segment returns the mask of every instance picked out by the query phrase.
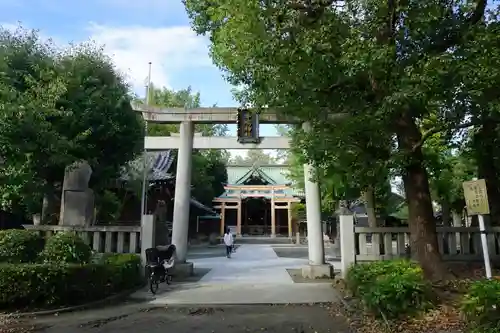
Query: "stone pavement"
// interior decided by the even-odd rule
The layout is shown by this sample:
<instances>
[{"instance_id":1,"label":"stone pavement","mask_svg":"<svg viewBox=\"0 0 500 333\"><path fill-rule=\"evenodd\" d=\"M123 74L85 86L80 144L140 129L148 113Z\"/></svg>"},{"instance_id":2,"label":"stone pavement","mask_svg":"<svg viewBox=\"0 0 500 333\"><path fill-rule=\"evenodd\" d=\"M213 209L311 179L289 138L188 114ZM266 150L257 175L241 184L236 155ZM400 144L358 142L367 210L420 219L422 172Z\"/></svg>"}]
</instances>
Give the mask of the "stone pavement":
<instances>
[{"instance_id":1,"label":"stone pavement","mask_svg":"<svg viewBox=\"0 0 500 333\"><path fill-rule=\"evenodd\" d=\"M133 299L147 300L150 304L161 305L187 304L198 305L221 304L289 304L333 302L338 301L338 295L329 283L294 283L287 270L300 268L308 263L308 259L278 257L271 245L246 244L239 247L230 259L223 257L202 258L191 260L197 269L210 269L210 271L197 282L185 283L174 283L170 286L161 285L159 293L154 296L147 290L142 290L132 295Z\"/></svg>"},{"instance_id":2,"label":"stone pavement","mask_svg":"<svg viewBox=\"0 0 500 333\"><path fill-rule=\"evenodd\" d=\"M158 333L172 332L177 333L276 333L346 333L350 332L347 320L336 312L327 307L316 305L311 306L297 305L279 306L257 305L238 305L207 307L154 307L144 308L133 305L65 314L57 316L40 317L23 323L33 330L13 330L12 332L69 333L135 333L139 332Z\"/></svg>"}]
</instances>

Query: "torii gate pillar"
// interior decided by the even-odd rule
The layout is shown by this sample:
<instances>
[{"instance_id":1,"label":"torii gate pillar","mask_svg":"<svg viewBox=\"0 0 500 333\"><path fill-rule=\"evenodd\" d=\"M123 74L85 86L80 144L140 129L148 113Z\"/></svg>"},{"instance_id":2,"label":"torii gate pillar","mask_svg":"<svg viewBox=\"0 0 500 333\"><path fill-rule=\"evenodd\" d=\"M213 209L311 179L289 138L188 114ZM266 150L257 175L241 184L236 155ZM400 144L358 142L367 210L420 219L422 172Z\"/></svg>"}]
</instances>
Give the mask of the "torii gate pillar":
<instances>
[{"instance_id":1,"label":"torii gate pillar","mask_svg":"<svg viewBox=\"0 0 500 333\"><path fill-rule=\"evenodd\" d=\"M186 262L188 242L188 236L190 209L191 189L192 157L194 129L194 124L190 121L184 121L180 123L180 145L178 151L175 190L172 235L172 242L176 247L176 259L175 268L176 274L181 275L188 276L193 274L193 263Z\"/></svg>"}]
</instances>

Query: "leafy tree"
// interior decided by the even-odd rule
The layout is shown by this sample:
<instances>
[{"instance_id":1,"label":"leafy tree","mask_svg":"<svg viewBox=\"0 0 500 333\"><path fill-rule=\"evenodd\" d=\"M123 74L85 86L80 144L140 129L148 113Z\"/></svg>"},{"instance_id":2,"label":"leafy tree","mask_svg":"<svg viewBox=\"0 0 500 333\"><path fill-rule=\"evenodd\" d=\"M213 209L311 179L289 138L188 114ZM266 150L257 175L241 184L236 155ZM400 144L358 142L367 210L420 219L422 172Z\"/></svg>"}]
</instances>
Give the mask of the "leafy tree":
<instances>
[{"instance_id":1,"label":"leafy tree","mask_svg":"<svg viewBox=\"0 0 500 333\"><path fill-rule=\"evenodd\" d=\"M323 212L333 213L336 209L341 200L356 200L363 195L366 202L367 210L369 221L372 226L376 226L377 220L377 212L381 215L386 215L392 212L385 207L391 192L388 182L389 178L388 170L381 168L375 173L376 159L372 166L366 165L354 165L358 160L357 156L363 153L359 147L352 146L350 152L347 148L352 139L346 138L344 146L333 150L330 146L327 150L326 143L324 152L330 153L323 159L323 163L317 165L317 177L321 187L321 192ZM298 187L303 188L304 184L303 164L308 161L302 149L300 149L300 143L287 152L286 162L290 167L290 175ZM296 135L296 130L292 126L288 130L280 129L279 133L283 135ZM366 170L370 170L370 174L366 174ZM316 144L323 144L319 142Z\"/></svg>"},{"instance_id":2,"label":"leafy tree","mask_svg":"<svg viewBox=\"0 0 500 333\"><path fill-rule=\"evenodd\" d=\"M46 180L38 171L50 167L55 164L64 164L72 161L67 152L70 147L66 139L51 126L50 117L61 113L57 108L56 103L65 91L65 83L57 73L55 59L56 54L54 46L49 43L41 43L35 31L18 30L14 33L0 28L0 67L0 170L0 204L2 209L24 214L26 208L34 212L38 207Z\"/></svg>"},{"instance_id":3,"label":"leafy tree","mask_svg":"<svg viewBox=\"0 0 500 333\"><path fill-rule=\"evenodd\" d=\"M118 73L111 60L103 54L102 49L90 44L74 46L61 51L49 43L41 41L36 32L19 28L15 31L0 30L0 39L3 55L1 65L3 69L0 83L3 91L0 101L13 111L2 112L4 130L1 134L2 158L8 185L2 188L3 206L11 210L20 203L31 212L38 212L41 193L46 193L45 217L56 207L55 190L61 188L65 167L74 161L87 160L93 168L92 186L99 190L109 179L118 175L122 165L135 157L141 148L144 134L142 121L130 106L129 87ZM18 170L15 175L10 170Z\"/></svg>"},{"instance_id":4,"label":"leafy tree","mask_svg":"<svg viewBox=\"0 0 500 333\"><path fill-rule=\"evenodd\" d=\"M269 154L264 152L262 149L249 149L245 157L238 155L234 156L230 161L231 164L238 165L247 166L245 165L251 166L258 163L262 165L271 164L276 164L277 162L275 158Z\"/></svg>"},{"instance_id":5,"label":"leafy tree","mask_svg":"<svg viewBox=\"0 0 500 333\"><path fill-rule=\"evenodd\" d=\"M118 73L111 59L104 54L102 49L92 44L83 44L67 50L61 57L59 69L66 82L66 92L58 102L57 107L62 110L67 110L67 114L63 117L52 119L52 123L63 136L71 138L72 144L71 155L78 159L88 160L93 169L91 184L95 190L102 191L109 183L109 179L115 179L119 177L121 168L124 164L133 159L142 151L144 132L144 126L139 114L133 111L130 104L129 87L122 76ZM47 178L56 181L60 179L60 169L56 167L49 171Z\"/></svg>"},{"instance_id":6,"label":"leafy tree","mask_svg":"<svg viewBox=\"0 0 500 333\"><path fill-rule=\"evenodd\" d=\"M215 5L207 0L184 0L196 32L210 35L212 56L216 64L226 71L230 83L244 85L247 89L240 94L242 101L255 105L281 109L286 114L311 123L313 132L299 134L306 158L319 165L325 164L342 170L347 164L372 178L388 167L397 170L403 179L408 206L412 248L426 275L430 278L440 279L447 277L447 271L442 263L438 249L426 161L422 147L427 139L437 132L449 133L470 126L466 119L470 103L470 90L464 90L461 84L475 62L470 51L460 50L465 44L478 51L487 38L477 37L486 7L486 0L477 0L474 4L455 1L351 1L347 2L325 1L283 1L231 0L220 1ZM491 31L484 34L492 38Z\"/></svg>"},{"instance_id":7,"label":"leafy tree","mask_svg":"<svg viewBox=\"0 0 500 333\"><path fill-rule=\"evenodd\" d=\"M459 68L464 74L462 78L461 92L464 106L470 119L469 123L474 126L473 131L467 131L465 135L468 143L473 150L470 156L477 162L477 176L486 180L490 205L490 216L494 224L500 225L500 205L496 204L500 201L500 126L500 103L500 93L496 88L500 83L500 72L499 68L500 62L500 44L497 37L500 31L499 9L500 5L498 1L489 2L492 8L496 4L496 9L489 12L480 26L475 26L474 33L474 38L468 38L465 43L457 47L456 52L459 57L473 59L473 61L462 61Z\"/></svg>"}]
</instances>

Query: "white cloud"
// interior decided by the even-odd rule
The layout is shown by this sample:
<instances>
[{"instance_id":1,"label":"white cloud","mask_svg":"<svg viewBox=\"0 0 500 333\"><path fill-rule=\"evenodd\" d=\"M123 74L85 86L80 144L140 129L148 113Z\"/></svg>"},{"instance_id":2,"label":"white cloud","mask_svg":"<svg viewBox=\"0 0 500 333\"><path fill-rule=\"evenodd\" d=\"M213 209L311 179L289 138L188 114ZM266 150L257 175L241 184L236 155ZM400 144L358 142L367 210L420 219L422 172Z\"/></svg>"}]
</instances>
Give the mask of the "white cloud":
<instances>
[{"instance_id":1,"label":"white cloud","mask_svg":"<svg viewBox=\"0 0 500 333\"><path fill-rule=\"evenodd\" d=\"M188 26L156 27L151 27L135 25L129 26L108 26L91 23L87 29L89 33L89 39L94 41L99 45L103 45L106 53L111 56L117 68L125 74L136 93L143 95L148 73L148 63L152 61L152 81L159 86L170 87L170 79L175 75L179 75L184 71L195 70L201 67L209 67L213 65L208 53L209 42L205 37L199 36ZM58 36L45 36L42 29L39 36L43 39L51 39L59 46L66 46L67 42L62 42ZM2 22L2 27L9 30L15 30L19 27L19 23L15 24L8 22Z\"/></svg>"},{"instance_id":2,"label":"white cloud","mask_svg":"<svg viewBox=\"0 0 500 333\"><path fill-rule=\"evenodd\" d=\"M158 28L142 26L128 26L114 27L91 23L89 29L90 39L104 45L105 52L112 57L117 67L127 75L137 93L143 93L148 71L148 63L152 61L152 81L157 85L169 87L170 74L176 71L194 69L213 65L208 53L208 42L206 38L197 35L189 26L163 27Z\"/></svg>"},{"instance_id":3,"label":"white cloud","mask_svg":"<svg viewBox=\"0 0 500 333\"><path fill-rule=\"evenodd\" d=\"M130 8L150 10L152 9L156 10L157 9L170 7L169 5L169 1L161 0L144 0L140 1L120 0L106 0L102 5L114 6L120 8L125 8L129 9Z\"/></svg>"}]
</instances>

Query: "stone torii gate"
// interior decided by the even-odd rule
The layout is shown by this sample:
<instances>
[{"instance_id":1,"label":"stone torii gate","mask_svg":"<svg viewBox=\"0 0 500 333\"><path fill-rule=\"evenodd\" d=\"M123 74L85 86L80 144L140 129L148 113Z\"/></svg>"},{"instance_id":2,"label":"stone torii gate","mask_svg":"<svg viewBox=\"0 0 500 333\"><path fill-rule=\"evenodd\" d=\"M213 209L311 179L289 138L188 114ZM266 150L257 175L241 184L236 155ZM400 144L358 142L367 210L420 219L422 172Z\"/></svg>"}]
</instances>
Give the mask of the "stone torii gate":
<instances>
[{"instance_id":1,"label":"stone torii gate","mask_svg":"<svg viewBox=\"0 0 500 333\"><path fill-rule=\"evenodd\" d=\"M259 114L244 109L221 107L197 108L193 109L175 108L163 108L132 104L133 109L141 113L145 121L149 123L180 124L180 133L176 133L169 136L146 136L144 145L145 151L161 151L178 148L172 236L172 242L177 248L177 254L176 271L181 274L191 275L193 271L193 263L186 262L191 193L192 153L193 149L286 149L290 148L289 137L259 137L258 124L288 124L297 122L285 118L269 109ZM325 263L323 235L321 224L321 208L319 184L312 180L314 172L313 166L305 163L304 168L307 221L309 264L302 269L302 275L307 278L314 278L333 275L332 266ZM206 137L194 132L194 123L211 124L238 124L239 137ZM309 131L311 126L307 123L303 123L303 129Z\"/></svg>"}]
</instances>

